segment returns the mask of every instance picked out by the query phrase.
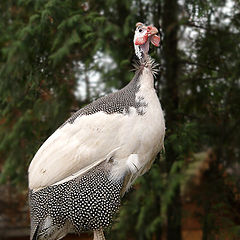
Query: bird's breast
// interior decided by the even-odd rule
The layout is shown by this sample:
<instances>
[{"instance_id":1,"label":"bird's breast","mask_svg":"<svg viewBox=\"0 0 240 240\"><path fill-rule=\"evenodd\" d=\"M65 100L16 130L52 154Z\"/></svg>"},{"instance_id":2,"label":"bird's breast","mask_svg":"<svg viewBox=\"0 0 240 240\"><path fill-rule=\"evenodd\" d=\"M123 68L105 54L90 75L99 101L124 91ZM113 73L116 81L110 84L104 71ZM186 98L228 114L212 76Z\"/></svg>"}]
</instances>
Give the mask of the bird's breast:
<instances>
[{"instance_id":1,"label":"bird's breast","mask_svg":"<svg viewBox=\"0 0 240 240\"><path fill-rule=\"evenodd\" d=\"M153 79L151 74L148 75L143 73L139 82L140 82L140 86L139 90L136 95L136 102L141 101L141 106L143 106L141 114L134 108L130 109L129 114L126 119L126 121L118 136L120 137L119 142L121 142L121 146L115 155L116 159L125 159L132 154L137 154L138 158L139 164L138 168L142 170L151 162L156 155L162 148L165 132L165 125L163 113L159 100L153 87ZM123 169L121 166L119 169ZM122 162L127 162L126 160Z\"/></svg>"}]
</instances>

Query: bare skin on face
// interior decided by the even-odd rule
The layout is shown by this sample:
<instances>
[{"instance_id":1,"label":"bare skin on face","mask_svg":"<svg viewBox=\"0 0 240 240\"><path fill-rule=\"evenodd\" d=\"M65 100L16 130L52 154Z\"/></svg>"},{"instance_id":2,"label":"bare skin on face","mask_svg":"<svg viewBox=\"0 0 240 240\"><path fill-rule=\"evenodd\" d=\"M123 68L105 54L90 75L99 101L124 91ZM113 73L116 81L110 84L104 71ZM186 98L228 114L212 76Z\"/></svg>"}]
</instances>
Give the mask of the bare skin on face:
<instances>
[{"instance_id":1,"label":"bare skin on face","mask_svg":"<svg viewBox=\"0 0 240 240\"><path fill-rule=\"evenodd\" d=\"M144 59L147 54L148 54L149 48L149 42L151 42L154 46L158 47L160 44L160 36L158 35L158 31L156 27L152 26L145 26L142 22L141 24L140 22L136 24L136 28L134 37L134 41L135 53L136 55L139 59L140 60Z\"/></svg>"}]
</instances>

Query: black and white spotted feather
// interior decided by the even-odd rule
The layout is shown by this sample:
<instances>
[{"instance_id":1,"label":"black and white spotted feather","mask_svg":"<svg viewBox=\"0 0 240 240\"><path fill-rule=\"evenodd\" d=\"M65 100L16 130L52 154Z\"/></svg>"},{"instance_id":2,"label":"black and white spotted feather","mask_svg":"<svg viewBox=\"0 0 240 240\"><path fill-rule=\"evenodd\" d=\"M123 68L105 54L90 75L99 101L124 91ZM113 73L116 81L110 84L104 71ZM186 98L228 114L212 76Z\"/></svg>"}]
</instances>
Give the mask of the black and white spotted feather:
<instances>
[{"instance_id":1,"label":"black and white spotted feather","mask_svg":"<svg viewBox=\"0 0 240 240\"><path fill-rule=\"evenodd\" d=\"M136 101L136 94L139 90L139 83L138 83L140 71L138 71L133 80L124 88L116 92L100 98L81 109L75 113L74 113L72 117L67 120L66 123L73 123L75 119L79 117L80 116L86 115L90 115L101 111L106 113L107 114L115 114L113 113L125 114L129 113L129 111L130 107L134 107L137 110L138 114L142 115L143 113L140 109L145 106L146 103L140 101Z\"/></svg>"},{"instance_id":2,"label":"black and white spotted feather","mask_svg":"<svg viewBox=\"0 0 240 240\"><path fill-rule=\"evenodd\" d=\"M53 185L36 192L32 190L29 192L31 216L31 224L32 234L31 239L34 239L34 235L37 235L39 239L49 240L53 239L57 239L63 236L68 232L72 231L78 233L107 227L110 223L114 214L118 209L120 205L120 193L122 188L123 180L113 181L109 179L109 171L111 163L103 163L95 167L84 175L58 185Z\"/></svg>"}]
</instances>

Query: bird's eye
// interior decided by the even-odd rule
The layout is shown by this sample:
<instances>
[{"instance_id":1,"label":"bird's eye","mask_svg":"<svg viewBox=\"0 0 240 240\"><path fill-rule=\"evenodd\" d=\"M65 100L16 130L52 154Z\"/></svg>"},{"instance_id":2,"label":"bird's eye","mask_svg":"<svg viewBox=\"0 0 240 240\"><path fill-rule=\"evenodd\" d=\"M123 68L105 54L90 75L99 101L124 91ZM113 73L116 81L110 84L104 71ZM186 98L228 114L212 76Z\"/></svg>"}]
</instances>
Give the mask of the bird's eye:
<instances>
[{"instance_id":1,"label":"bird's eye","mask_svg":"<svg viewBox=\"0 0 240 240\"><path fill-rule=\"evenodd\" d=\"M139 29L139 32L142 32L142 29Z\"/></svg>"}]
</instances>

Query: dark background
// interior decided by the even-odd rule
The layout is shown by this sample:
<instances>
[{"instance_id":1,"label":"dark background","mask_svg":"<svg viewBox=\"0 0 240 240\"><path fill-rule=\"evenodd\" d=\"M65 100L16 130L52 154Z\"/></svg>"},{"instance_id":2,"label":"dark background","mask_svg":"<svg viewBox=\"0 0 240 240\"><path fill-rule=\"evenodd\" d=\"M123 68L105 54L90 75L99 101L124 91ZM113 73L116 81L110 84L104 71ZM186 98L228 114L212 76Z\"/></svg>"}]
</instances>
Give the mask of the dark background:
<instances>
[{"instance_id":1,"label":"dark background","mask_svg":"<svg viewBox=\"0 0 240 240\"><path fill-rule=\"evenodd\" d=\"M150 171L138 180L133 188L124 198L122 207L112 226L106 232L108 239L153 239L182 240L240 239L239 165L240 143L240 2L236 0L180 0L147 0L93 0L85 1L73 0L11 0L0 2L0 188L0 238L6 239L29 236L29 229L27 199L27 168L34 154L47 137L75 111L96 98L126 85L131 79L133 75L131 63L134 57L133 36L136 22L140 21L161 28L164 36L162 50L155 48L150 49L152 57L160 64L159 73L156 79L156 89L165 112L166 126L165 152L159 155Z\"/></svg>"}]
</instances>

